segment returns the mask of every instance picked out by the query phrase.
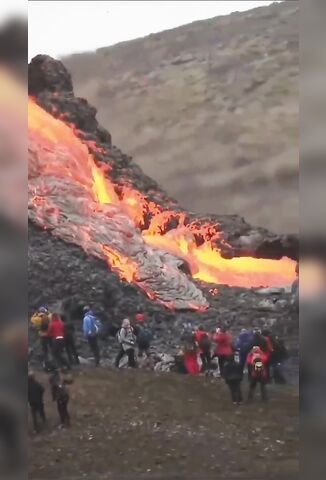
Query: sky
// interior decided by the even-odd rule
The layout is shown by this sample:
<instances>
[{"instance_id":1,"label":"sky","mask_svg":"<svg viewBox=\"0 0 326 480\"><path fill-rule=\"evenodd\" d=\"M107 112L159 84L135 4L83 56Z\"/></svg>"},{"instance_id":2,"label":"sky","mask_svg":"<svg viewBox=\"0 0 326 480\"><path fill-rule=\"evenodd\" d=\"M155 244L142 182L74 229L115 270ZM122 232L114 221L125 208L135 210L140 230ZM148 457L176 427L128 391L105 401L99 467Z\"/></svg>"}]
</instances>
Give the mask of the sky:
<instances>
[{"instance_id":1,"label":"sky","mask_svg":"<svg viewBox=\"0 0 326 480\"><path fill-rule=\"evenodd\" d=\"M196 21L230 13L236 11L242 11L273 3L268 1L139 1L28 1L29 42L29 60L38 54L48 54L56 58L76 52L92 51L98 48L113 45L120 42L137 38ZM22 0L14 0L12 5L22 3Z\"/></svg>"}]
</instances>

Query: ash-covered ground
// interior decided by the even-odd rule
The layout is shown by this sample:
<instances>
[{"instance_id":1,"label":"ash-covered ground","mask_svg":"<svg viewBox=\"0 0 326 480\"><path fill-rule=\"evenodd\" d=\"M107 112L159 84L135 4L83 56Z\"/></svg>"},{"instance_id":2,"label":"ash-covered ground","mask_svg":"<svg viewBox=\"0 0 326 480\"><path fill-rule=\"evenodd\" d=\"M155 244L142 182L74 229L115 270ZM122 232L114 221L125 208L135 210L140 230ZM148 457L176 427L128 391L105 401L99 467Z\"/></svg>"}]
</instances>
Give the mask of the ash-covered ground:
<instances>
[{"instance_id":1,"label":"ash-covered ground","mask_svg":"<svg viewBox=\"0 0 326 480\"><path fill-rule=\"evenodd\" d=\"M180 480L191 479L253 479L296 478L298 470L298 393L295 387L270 388L270 404L264 405L259 402L237 408L231 404L224 382L214 379L173 374L156 374L144 371L93 369L85 369L76 376L74 384L70 387L72 424L68 431L57 429L57 412L49 394L46 394L46 407L49 424L46 431L30 439L29 477L34 480L57 479L73 480L83 478L91 480L131 479L146 480L171 478Z\"/></svg>"}]
</instances>

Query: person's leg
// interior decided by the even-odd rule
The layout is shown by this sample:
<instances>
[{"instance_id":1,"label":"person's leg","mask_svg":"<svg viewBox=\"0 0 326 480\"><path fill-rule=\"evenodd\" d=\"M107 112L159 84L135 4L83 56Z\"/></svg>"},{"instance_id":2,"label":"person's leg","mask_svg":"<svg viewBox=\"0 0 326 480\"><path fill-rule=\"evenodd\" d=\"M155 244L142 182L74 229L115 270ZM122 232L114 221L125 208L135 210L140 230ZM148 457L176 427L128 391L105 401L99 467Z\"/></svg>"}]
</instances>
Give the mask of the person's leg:
<instances>
[{"instance_id":1,"label":"person's leg","mask_svg":"<svg viewBox=\"0 0 326 480\"><path fill-rule=\"evenodd\" d=\"M43 356L43 360L44 362L48 361L49 353L49 344L48 337L40 337L42 352Z\"/></svg>"},{"instance_id":2,"label":"person's leg","mask_svg":"<svg viewBox=\"0 0 326 480\"><path fill-rule=\"evenodd\" d=\"M70 416L68 410L68 403L67 401L62 403L62 408L63 422L65 426L70 426Z\"/></svg>"},{"instance_id":3,"label":"person's leg","mask_svg":"<svg viewBox=\"0 0 326 480\"><path fill-rule=\"evenodd\" d=\"M120 349L115 360L115 367L118 368L119 368L119 366L120 362L123 357L125 353L121 345L120 348Z\"/></svg>"},{"instance_id":4,"label":"person's leg","mask_svg":"<svg viewBox=\"0 0 326 480\"><path fill-rule=\"evenodd\" d=\"M251 379L250 382L249 387L248 400L250 403L253 399L257 383L257 380L255 379Z\"/></svg>"},{"instance_id":5,"label":"person's leg","mask_svg":"<svg viewBox=\"0 0 326 480\"><path fill-rule=\"evenodd\" d=\"M228 384L230 391L231 395L231 399L233 403L236 403L237 399L236 396L236 392L235 383L233 382L229 382Z\"/></svg>"},{"instance_id":6,"label":"person's leg","mask_svg":"<svg viewBox=\"0 0 326 480\"><path fill-rule=\"evenodd\" d=\"M242 403L243 399L242 395L241 382L240 380L237 384L237 401L239 404Z\"/></svg>"},{"instance_id":7,"label":"person's leg","mask_svg":"<svg viewBox=\"0 0 326 480\"><path fill-rule=\"evenodd\" d=\"M98 366L100 361L99 348L98 344L98 340L96 336L92 337L88 337L88 342L95 361L95 365Z\"/></svg>"},{"instance_id":8,"label":"person's leg","mask_svg":"<svg viewBox=\"0 0 326 480\"><path fill-rule=\"evenodd\" d=\"M128 356L128 366L132 368L135 368L136 366L135 356L135 352L133 348L131 348L127 350L126 353Z\"/></svg>"},{"instance_id":9,"label":"person's leg","mask_svg":"<svg viewBox=\"0 0 326 480\"><path fill-rule=\"evenodd\" d=\"M44 425L46 422L46 417L45 412L44 403L41 403L38 408L39 414L41 419Z\"/></svg>"},{"instance_id":10,"label":"person's leg","mask_svg":"<svg viewBox=\"0 0 326 480\"><path fill-rule=\"evenodd\" d=\"M79 357L77 350L75 341L74 337L71 337L71 350L72 356L74 360L76 365L78 365L80 364Z\"/></svg>"},{"instance_id":11,"label":"person's leg","mask_svg":"<svg viewBox=\"0 0 326 480\"><path fill-rule=\"evenodd\" d=\"M61 425L64 425L65 423L65 411L64 402L61 401L57 401L57 406L60 422Z\"/></svg>"},{"instance_id":12,"label":"person's leg","mask_svg":"<svg viewBox=\"0 0 326 480\"><path fill-rule=\"evenodd\" d=\"M268 399L267 398L266 384L264 380L261 380L260 383L261 394L261 398L263 402L267 402Z\"/></svg>"},{"instance_id":13,"label":"person's leg","mask_svg":"<svg viewBox=\"0 0 326 480\"><path fill-rule=\"evenodd\" d=\"M201 354L200 352L200 357L202 362L202 366L201 371L203 372L205 371L207 367L206 356L204 352L202 352Z\"/></svg>"},{"instance_id":14,"label":"person's leg","mask_svg":"<svg viewBox=\"0 0 326 480\"><path fill-rule=\"evenodd\" d=\"M37 410L37 406L35 405L31 405L30 407L34 431L38 433L39 432L39 428Z\"/></svg>"},{"instance_id":15,"label":"person's leg","mask_svg":"<svg viewBox=\"0 0 326 480\"><path fill-rule=\"evenodd\" d=\"M71 340L70 336L66 336L65 339L65 349L68 359L69 363L72 364L73 364L73 358L72 351Z\"/></svg>"},{"instance_id":16,"label":"person's leg","mask_svg":"<svg viewBox=\"0 0 326 480\"><path fill-rule=\"evenodd\" d=\"M205 352L206 360L206 365L209 370L211 366L211 353L209 349Z\"/></svg>"},{"instance_id":17,"label":"person's leg","mask_svg":"<svg viewBox=\"0 0 326 480\"><path fill-rule=\"evenodd\" d=\"M94 352L95 364L97 367L100 363L100 352L98 340L98 339L97 335L94 339Z\"/></svg>"},{"instance_id":18,"label":"person's leg","mask_svg":"<svg viewBox=\"0 0 326 480\"><path fill-rule=\"evenodd\" d=\"M219 367L221 376L223 376L223 370L225 361L225 357L223 356L219 356L218 359L219 363Z\"/></svg>"}]
</instances>

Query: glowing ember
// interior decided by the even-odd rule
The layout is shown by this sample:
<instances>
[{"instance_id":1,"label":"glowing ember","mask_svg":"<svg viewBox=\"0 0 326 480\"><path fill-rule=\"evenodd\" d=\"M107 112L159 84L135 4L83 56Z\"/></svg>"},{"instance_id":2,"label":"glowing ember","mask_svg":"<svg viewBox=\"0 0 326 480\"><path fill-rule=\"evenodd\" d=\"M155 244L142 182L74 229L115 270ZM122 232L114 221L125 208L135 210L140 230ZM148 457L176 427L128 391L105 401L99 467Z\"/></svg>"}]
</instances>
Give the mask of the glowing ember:
<instances>
[{"instance_id":1,"label":"glowing ember","mask_svg":"<svg viewBox=\"0 0 326 480\"><path fill-rule=\"evenodd\" d=\"M142 230L143 241L152 249L166 252L186 261L194 278L210 283L244 287L283 286L290 284L295 278L295 262L287 257L280 260L259 259L250 257L225 259L213 244L214 239L222 237L217 226L211 225L198 226L193 224L186 224L185 215L171 211L163 211L162 207L149 201L139 192L126 185L119 198L110 180L108 169L100 168L95 162L87 148L74 133L72 128L47 113L32 100L29 100L29 136L43 140L45 150L47 141L55 145L58 151L62 150L69 153L69 161L65 154L65 161L49 161L41 166L43 175L60 177L73 183L76 194L76 202L78 202L78 188L82 189L83 195L87 194L91 208L96 211L96 203L105 223L105 205L119 208L120 222L130 221ZM101 248L111 266L121 277L129 282L141 283L138 278L140 257L130 258L104 242ZM38 190L32 199L32 206L40 208L40 193ZM201 246L196 245L195 234L205 240ZM156 298L155 293L147 289L147 294L152 298ZM146 218L148 228L144 231ZM52 203L49 198L48 206Z\"/></svg>"}]
</instances>

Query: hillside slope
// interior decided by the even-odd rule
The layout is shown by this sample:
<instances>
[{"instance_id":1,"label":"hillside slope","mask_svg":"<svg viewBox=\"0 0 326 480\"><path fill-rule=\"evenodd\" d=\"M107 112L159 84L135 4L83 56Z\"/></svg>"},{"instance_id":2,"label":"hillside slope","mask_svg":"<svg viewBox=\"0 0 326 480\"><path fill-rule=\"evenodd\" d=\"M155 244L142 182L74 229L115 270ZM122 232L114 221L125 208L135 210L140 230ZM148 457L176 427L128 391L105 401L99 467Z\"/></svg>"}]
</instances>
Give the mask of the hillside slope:
<instances>
[{"instance_id":1,"label":"hillside slope","mask_svg":"<svg viewBox=\"0 0 326 480\"><path fill-rule=\"evenodd\" d=\"M297 231L298 213L298 2L285 2L245 12L198 22L136 40L101 49L93 53L76 54L64 59L65 66L71 71L77 95L85 97L98 108L98 119L112 134L114 143L122 146L147 173L156 180L185 207L197 212L238 213L253 223L280 232L293 232Z\"/></svg>"}]
</instances>

